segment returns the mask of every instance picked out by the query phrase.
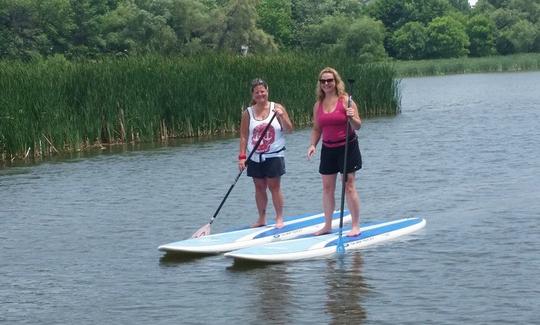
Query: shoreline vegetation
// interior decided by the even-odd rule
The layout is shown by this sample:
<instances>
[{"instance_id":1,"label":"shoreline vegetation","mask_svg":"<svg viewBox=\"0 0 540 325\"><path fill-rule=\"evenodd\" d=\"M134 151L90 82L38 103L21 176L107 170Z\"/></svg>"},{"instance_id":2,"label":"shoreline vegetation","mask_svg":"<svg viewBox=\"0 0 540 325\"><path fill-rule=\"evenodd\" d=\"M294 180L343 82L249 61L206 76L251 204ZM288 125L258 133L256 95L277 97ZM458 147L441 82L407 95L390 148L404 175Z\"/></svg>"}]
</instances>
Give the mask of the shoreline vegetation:
<instances>
[{"instance_id":1,"label":"shoreline vegetation","mask_svg":"<svg viewBox=\"0 0 540 325\"><path fill-rule=\"evenodd\" d=\"M149 143L165 143L172 139L193 138L231 135L237 132L241 110L249 104L249 81L258 76L269 82L272 99L285 104L294 123L298 128L309 126L311 119L311 109L315 94L315 81L318 73L324 66L332 66L343 72L343 79L356 79L354 92L361 114L365 118L400 114L400 78L468 73L529 71L540 70L540 54L525 54L491 57L412 61L393 61L382 63L360 64L347 57L323 57L316 55L290 53L265 56L208 55L193 57L174 57L152 56L105 59L98 61L70 62L59 56L28 63L13 61L0 61L0 88L4 90L0 100L0 167L19 162L36 162L50 157L118 145Z\"/></svg>"},{"instance_id":2,"label":"shoreline vegetation","mask_svg":"<svg viewBox=\"0 0 540 325\"><path fill-rule=\"evenodd\" d=\"M310 124L318 71L327 66L334 66L340 71L347 71L343 77L356 79L354 92L363 116L394 115L400 110L399 83L395 71L390 64L358 64L350 59L300 54L278 54L269 56L208 55L193 57L174 57L152 56L106 59L98 61L70 62L61 57L29 63L0 61L0 89L4 90L0 100L0 161L11 162L18 160L38 161L54 155L125 143L165 142L171 139L235 134L238 129L242 110L250 103L249 82L258 76L269 82L272 100L285 104L291 118L298 128Z\"/></svg>"},{"instance_id":3,"label":"shoreline vegetation","mask_svg":"<svg viewBox=\"0 0 540 325\"><path fill-rule=\"evenodd\" d=\"M468 57L444 59L430 60L400 61L395 61L394 65L397 74L400 78L447 75L454 74L482 73L503 72L540 71L540 53L529 53L527 54L518 54L503 56L477 57L479 58Z\"/></svg>"}]
</instances>

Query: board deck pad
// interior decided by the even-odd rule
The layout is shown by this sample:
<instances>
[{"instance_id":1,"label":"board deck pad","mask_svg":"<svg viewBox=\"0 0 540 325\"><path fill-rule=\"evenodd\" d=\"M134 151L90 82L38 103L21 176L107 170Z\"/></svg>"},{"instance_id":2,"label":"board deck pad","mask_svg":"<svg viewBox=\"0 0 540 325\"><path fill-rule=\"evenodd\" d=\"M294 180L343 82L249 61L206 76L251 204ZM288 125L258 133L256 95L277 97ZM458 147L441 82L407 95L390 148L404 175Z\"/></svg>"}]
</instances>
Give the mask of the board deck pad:
<instances>
[{"instance_id":1,"label":"board deck pad","mask_svg":"<svg viewBox=\"0 0 540 325\"><path fill-rule=\"evenodd\" d=\"M197 238L192 238L171 243L159 246L158 249L169 253L178 252L209 254L214 254L221 253L243 248L272 242L286 240L313 233L322 228L324 221L324 213L318 213L316 214L306 214L284 218L284 226L281 228L275 228L274 223L264 226L255 228L247 227L227 232L219 233ZM332 223L333 227L339 226L340 218L340 211L335 211L332 216L333 220ZM344 211L343 220L344 224L351 222L351 216L349 211Z\"/></svg>"},{"instance_id":2,"label":"board deck pad","mask_svg":"<svg viewBox=\"0 0 540 325\"><path fill-rule=\"evenodd\" d=\"M266 262L283 262L328 256L336 253L339 236L339 229L334 229L331 234L316 236L309 234L290 240L265 244L236 250L226 253L225 256L241 260L248 260ZM350 230L350 226L344 227L343 232L342 239L346 252L393 239L405 235L409 234L423 228L426 223L425 219L419 218L405 218L386 222L370 222L361 224L361 234L357 236L347 237L346 233Z\"/></svg>"}]
</instances>

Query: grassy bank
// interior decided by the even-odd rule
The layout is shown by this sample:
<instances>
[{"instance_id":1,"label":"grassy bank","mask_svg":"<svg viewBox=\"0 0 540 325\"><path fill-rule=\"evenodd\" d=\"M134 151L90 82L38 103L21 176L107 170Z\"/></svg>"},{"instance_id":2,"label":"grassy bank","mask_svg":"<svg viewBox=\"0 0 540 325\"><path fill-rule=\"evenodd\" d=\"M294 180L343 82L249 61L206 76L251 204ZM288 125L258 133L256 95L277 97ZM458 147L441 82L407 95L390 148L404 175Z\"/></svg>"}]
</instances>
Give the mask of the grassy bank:
<instances>
[{"instance_id":1,"label":"grassy bank","mask_svg":"<svg viewBox=\"0 0 540 325\"><path fill-rule=\"evenodd\" d=\"M473 73L500 72L511 72L540 70L540 53L532 53L528 54L520 54L505 56L500 56L476 58L464 58L411 61L395 61L394 66L399 77L407 77L428 76L454 74Z\"/></svg>"},{"instance_id":2,"label":"grassy bank","mask_svg":"<svg viewBox=\"0 0 540 325\"><path fill-rule=\"evenodd\" d=\"M345 78L356 78L354 93L363 116L397 114L400 100L395 70L389 65L360 65L345 59L293 54L264 57L208 56L185 58L146 57L113 59L97 62L68 62L60 58L31 63L0 62L0 89L4 89L0 101L0 160L37 159L63 152L75 151L108 144L165 141L170 138L203 136L232 133L238 130L241 111L250 101L249 81L258 76L269 82L271 100L283 103L288 109L292 119L298 127L310 124L312 106L314 102L317 74L325 66L335 66Z\"/></svg>"}]
</instances>

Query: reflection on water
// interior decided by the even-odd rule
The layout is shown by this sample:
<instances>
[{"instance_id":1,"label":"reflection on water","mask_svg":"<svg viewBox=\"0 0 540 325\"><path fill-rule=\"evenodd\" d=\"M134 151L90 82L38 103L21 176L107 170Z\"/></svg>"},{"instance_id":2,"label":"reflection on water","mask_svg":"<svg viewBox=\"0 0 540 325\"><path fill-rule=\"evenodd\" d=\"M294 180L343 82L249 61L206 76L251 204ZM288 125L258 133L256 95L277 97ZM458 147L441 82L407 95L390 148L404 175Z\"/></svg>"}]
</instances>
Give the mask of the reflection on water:
<instances>
[{"instance_id":1,"label":"reflection on water","mask_svg":"<svg viewBox=\"0 0 540 325\"><path fill-rule=\"evenodd\" d=\"M336 258L328 258L327 263L326 272L327 276L326 281L327 290L326 308L329 315L331 315L331 324L363 324L368 314L362 305L362 301L368 290L362 274L363 259L360 252L352 252L344 256Z\"/></svg>"},{"instance_id":2,"label":"reflection on water","mask_svg":"<svg viewBox=\"0 0 540 325\"><path fill-rule=\"evenodd\" d=\"M276 264L262 263L250 261L236 261L227 269L234 272L250 272L254 277L252 282L255 287L254 293L256 301L250 302L255 308L255 317L258 321L252 323L257 324L263 323L278 324L287 324L291 323L291 314L288 310L290 303L289 301L291 285L287 275L287 265L283 263Z\"/></svg>"}]
</instances>

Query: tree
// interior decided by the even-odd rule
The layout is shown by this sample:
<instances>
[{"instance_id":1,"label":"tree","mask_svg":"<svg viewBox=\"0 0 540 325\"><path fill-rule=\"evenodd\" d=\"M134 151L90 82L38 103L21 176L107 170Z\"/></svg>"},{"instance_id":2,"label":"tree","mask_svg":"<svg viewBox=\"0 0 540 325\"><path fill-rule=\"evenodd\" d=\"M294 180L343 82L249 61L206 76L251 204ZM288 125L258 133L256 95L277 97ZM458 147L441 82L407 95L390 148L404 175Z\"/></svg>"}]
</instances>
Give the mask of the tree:
<instances>
[{"instance_id":1,"label":"tree","mask_svg":"<svg viewBox=\"0 0 540 325\"><path fill-rule=\"evenodd\" d=\"M514 10L520 13L523 18L534 24L540 21L540 1L522 0L513 0L509 3L508 7L510 10Z\"/></svg>"},{"instance_id":2,"label":"tree","mask_svg":"<svg viewBox=\"0 0 540 325\"><path fill-rule=\"evenodd\" d=\"M215 4L206 3L196 0L170 1L161 0L166 4L163 15L168 17L168 24L175 32L180 52L185 53L198 53L210 49L215 46L216 36L217 25L223 24L223 19L220 15L220 13Z\"/></svg>"},{"instance_id":3,"label":"tree","mask_svg":"<svg viewBox=\"0 0 540 325\"><path fill-rule=\"evenodd\" d=\"M432 21L434 18L441 17L449 13L452 8L447 0L376 0L369 5L367 10L371 17L382 21L386 27L392 32L409 22L414 21L422 23L425 25Z\"/></svg>"},{"instance_id":4,"label":"tree","mask_svg":"<svg viewBox=\"0 0 540 325\"><path fill-rule=\"evenodd\" d=\"M462 12L466 13L470 11L471 8L469 3L468 0L449 0L449 4L456 9L461 12Z\"/></svg>"},{"instance_id":5,"label":"tree","mask_svg":"<svg viewBox=\"0 0 540 325\"><path fill-rule=\"evenodd\" d=\"M303 43L302 41L302 49L317 52L331 52L335 51L339 39L345 35L350 25L348 19L342 16L329 16L324 18L320 24L312 24L306 27L302 37Z\"/></svg>"},{"instance_id":6,"label":"tree","mask_svg":"<svg viewBox=\"0 0 540 325\"><path fill-rule=\"evenodd\" d=\"M408 22L410 20L408 9L404 0L375 0L368 5L367 11L372 18L382 21L385 27L392 31L396 30Z\"/></svg>"},{"instance_id":7,"label":"tree","mask_svg":"<svg viewBox=\"0 0 540 325\"><path fill-rule=\"evenodd\" d=\"M435 18L427 27L428 38L429 40L427 46L429 58L449 58L466 56L468 52L469 41L463 25L451 17L445 16L446 17Z\"/></svg>"},{"instance_id":8,"label":"tree","mask_svg":"<svg viewBox=\"0 0 540 325\"><path fill-rule=\"evenodd\" d=\"M50 54L59 53L64 54L68 52L71 47L71 36L76 27L73 20L74 14L69 0L46 0L37 3L38 18L40 23L40 28L47 37L48 41L47 48L42 51L42 54Z\"/></svg>"},{"instance_id":9,"label":"tree","mask_svg":"<svg viewBox=\"0 0 540 325\"><path fill-rule=\"evenodd\" d=\"M306 32L309 34L308 28L310 28L314 25L322 23L326 17L339 16L347 17L353 19L361 16L364 5L364 0L360 1L356 0L319 0L315 1L311 0L295 0L291 2L291 12L293 25L292 29L293 31L292 44L297 45L304 43L302 39Z\"/></svg>"},{"instance_id":10,"label":"tree","mask_svg":"<svg viewBox=\"0 0 540 325\"><path fill-rule=\"evenodd\" d=\"M94 57L101 53L105 45L104 41L101 37L100 21L101 16L109 9L105 0L70 0L71 7L73 12L73 21L75 26L70 41L72 45L67 56L74 57L81 57L85 58Z\"/></svg>"},{"instance_id":11,"label":"tree","mask_svg":"<svg viewBox=\"0 0 540 325\"><path fill-rule=\"evenodd\" d=\"M423 59L426 53L427 33L427 29L421 24L417 22L409 22L393 33L390 40L390 45L396 58L410 60L419 59Z\"/></svg>"},{"instance_id":12,"label":"tree","mask_svg":"<svg viewBox=\"0 0 540 325\"><path fill-rule=\"evenodd\" d=\"M353 22L353 24L348 29L343 38L340 42L344 49L345 54L357 58L358 61L363 63L377 61L386 57L386 52L383 45L385 34L384 26L380 21L376 21L371 18L366 17L362 17Z\"/></svg>"},{"instance_id":13,"label":"tree","mask_svg":"<svg viewBox=\"0 0 540 325\"><path fill-rule=\"evenodd\" d=\"M293 34L292 29L293 24L291 6L292 8L291 0L262 0L257 7L257 11L259 18L256 24L266 32L274 36L275 40L281 45L290 46L292 42L292 38Z\"/></svg>"},{"instance_id":14,"label":"tree","mask_svg":"<svg viewBox=\"0 0 540 325\"><path fill-rule=\"evenodd\" d=\"M102 24L102 32L105 43L105 49L109 52L126 54L137 53L135 54L156 52L161 53L171 52L174 48L176 41L176 36L171 28L166 23L165 17L161 16L157 16L147 11L140 8L132 2L123 2L114 10L103 16L101 20Z\"/></svg>"},{"instance_id":15,"label":"tree","mask_svg":"<svg viewBox=\"0 0 540 325\"><path fill-rule=\"evenodd\" d=\"M249 46L250 51L257 53L272 52L277 50L277 46L272 37L256 26L257 18L257 14L255 4L255 0L231 0L227 9L225 21L222 32L218 41L218 48L226 51L239 53L241 46Z\"/></svg>"},{"instance_id":16,"label":"tree","mask_svg":"<svg viewBox=\"0 0 540 325\"><path fill-rule=\"evenodd\" d=\"M314 24L307 26L303 36L304 41L302 45L304 50L315 52L323 52L338 55L346 55L354 57L361 62L366 62L379 60L387 56L383 44L385 33L383 24L368 17L363 17L355 19L343 16L328 16L319 24Z\"/></svg>"},{"instance_id":17,"label":"tree","mask_svg":"<svg viewBox=\"0 0 540 325\"><path fill-rule=\"evenodd\" d=\"M536 37L537 37L538 31L532 23L524 19L520 20L515 24L503 31L503 33L508 40L512 43L515 52L520 53L524 53L532 51L533 49Z\"/></svg>"},{"instance_id":18,"label":"tree","mask_svg":"<svg viewBox=\"0 0 540 325\"><path fill-rule=\"evenodd\" d=\"M46 39L44 42L43 36L38 27L37 14L37 9L33 1L29 0L7 0L0 3L0 57L5 58L22 58L27 60L40 56L40 48L47 45Z\"/></svg>"},{"instance_id":19,"label":"tree","mask_svg":"<svg viewBox=\"0 0 540 325\"><path fill-rule=\"evenodd\" d=\"M496 32L494 23L485 15L476 15L471 17L467 24L466 29L470 43L469 49L470 55L476 57L487 56L495 53L494 43L495 45L495 32Z\"/></svg>"}]
</instances>

